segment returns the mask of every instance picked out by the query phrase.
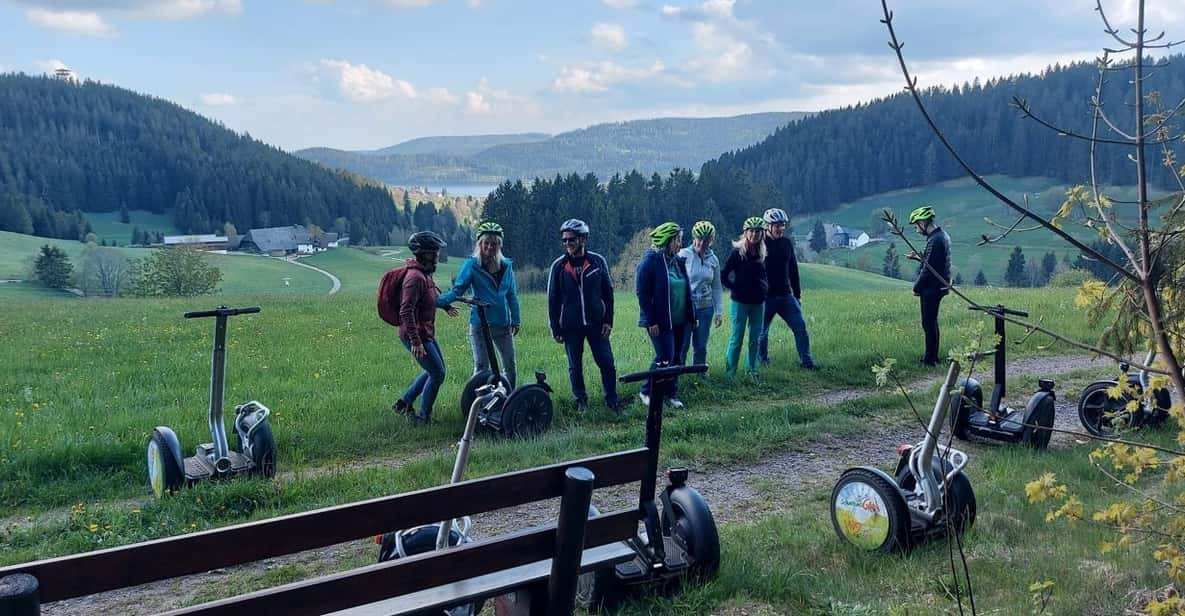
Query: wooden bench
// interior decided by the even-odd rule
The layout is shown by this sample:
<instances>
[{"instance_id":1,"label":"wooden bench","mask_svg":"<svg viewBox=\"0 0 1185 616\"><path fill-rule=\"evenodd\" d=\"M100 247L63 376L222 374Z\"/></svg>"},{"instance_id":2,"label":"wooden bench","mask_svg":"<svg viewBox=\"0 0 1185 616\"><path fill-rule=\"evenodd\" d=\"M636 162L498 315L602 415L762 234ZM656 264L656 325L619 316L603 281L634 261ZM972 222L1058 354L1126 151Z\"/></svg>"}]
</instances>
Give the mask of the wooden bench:
<instances>
[{"instance_id":1,"label":"wooden bench","mask_svg":"<svg viewBox=\"0 0 1185 616\"><path fill-rule=\"evenodd\" d=\"M169 615L286 614L295 616L344 612L356 616L408 614L495 596L514 589L527 589L533 615L571 613L578 572L627 560L633 555L620 543L637 533L638 510L629 508L588 519L588 506L592 489L641 481L646 472L647 450L643 448L484 478L424 490L131 545L0 568L0 616L29 616L38 613L38 605L335 545L386 532L560 497L560 514L556 523L522 530L439 551L412 556L173 611Z\"/></svg>"}]
</instances>

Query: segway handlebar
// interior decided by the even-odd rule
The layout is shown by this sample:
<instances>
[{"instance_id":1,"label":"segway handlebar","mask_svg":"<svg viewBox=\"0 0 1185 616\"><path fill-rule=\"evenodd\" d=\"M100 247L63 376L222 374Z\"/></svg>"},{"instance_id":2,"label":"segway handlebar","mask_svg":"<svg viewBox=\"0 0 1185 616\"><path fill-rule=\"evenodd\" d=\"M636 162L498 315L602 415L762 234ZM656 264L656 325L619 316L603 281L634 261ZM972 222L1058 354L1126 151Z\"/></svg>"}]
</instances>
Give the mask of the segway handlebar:
<instances>
[{"instance_id":1,"label":"segway handlebar","mask_svg":"<svg viewBox=\"0 0 1185 616\"><path fill-rule=\"evenodd\" d=\"M669 378L687 374L706 373L708 370L708 366L704 364L697 365L677 366L671 366L656 368L652 370L630 374L620 377L619 381L623 383L628 383L642 381L652 378Z\"/></svg>"},{"instance_id":2,"label":"segway handlebar","mask_svg":"<svg viewBox=\"0 0 1185 616\"><path fill-rule=\"evenodd\" d=\"M248 314L259 313L261 310L259 306L242 308L231 308L224 306L220 306L213 310L187 312L183 314L184 318L199 318L223 316L233 316L243 314Z\"/></svg>"},{"instance_id":3,"label":"segway handlebar","mask_svg":"<svg viewBox=\"0 0 1185 616\"><path fill-rule=\"evenodd\" d=\"M992 306L984 305L972 305L967 307L970 310L981 311L993 314L994 315L1008 315L1026 318L1029 316L1028 312L1006 308L1002 305L996 305Z\"/></svg>"}]
</instances>

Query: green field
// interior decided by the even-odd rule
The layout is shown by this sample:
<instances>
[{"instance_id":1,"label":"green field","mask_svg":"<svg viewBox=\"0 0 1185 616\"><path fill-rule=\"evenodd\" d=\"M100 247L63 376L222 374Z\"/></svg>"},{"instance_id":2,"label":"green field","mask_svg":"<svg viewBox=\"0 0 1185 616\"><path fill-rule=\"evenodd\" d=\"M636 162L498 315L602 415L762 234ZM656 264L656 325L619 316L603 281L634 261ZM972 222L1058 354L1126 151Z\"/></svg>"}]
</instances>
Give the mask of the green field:
<instances>
[{"instance_id":1,"label":"green field","mask_svg":"<svg viewBox=\"0 0 1185 616\"><path fill-rule=\"evenodd\" d=\"M983 234L994 236L1003 232L985 222L985 218L1008 227L1017 220L1013 212L967 177L924 187L883 193L845 204L833 211L803 216L793 221L796 240L805 246L806 239L817 219L867 231L876 228L874 222L883 208L892 209L904 225L912 208L925 204L933 205L938 215L939 224L950 234L952 241L952 261L956 271L962 273L965 284L970 284L981 268L991 284L1001 284L1010 254L1015 246L1021 246L1030 267L1039 263L1044 254L1051 250L1057 254L1060 263L1066 254L1073 260L1079 253L1066 243L1044 230L1013 234L998 243L985 246L976 246ZM991 176L987 179L1006 195L1019 203L1028 194L1032 210L1050 218L1061 206L1067 186L1044 178L1014 178L1002 176ZM876 242L854 250L836 249L825 251L821 261L855 266L862 260L879 273L888 243ZM917 264L905 260L904 255L908 250L899 239L889 238L897 243L897 250L902 256L902 274L910 278ZM1106 189L1106 194L1119 199L1133 199L1134 188ZM1065 228L1081 239L1089 241L1093 233L1089 230L1068 223ZM925 240L910 228L908 237L921 249Z\"/></svg>"},{"instance_id":2,"label":"green field","mask_svg":"<svg viewBox=\"0 0 1185 616\"><path fill-rule=\"evenodd\" d=\"M133 230L137 226L143 231L159 232L165 235L172 235L177 233L171 214L156 214L151 212L139 210L131 210L129 214L130 223L119 223L119 212L87 212L86 217L99 240L106 240L108 244L115 243L122 246L130 243Z\"/></svg>"},{"instance_id":3,"label":"green field","mask_svg":"<svg viewBox=\"0 0 1185 616\"><path fill-rule=\"evenodd\" d=\"M368 247L364 249L357 248L330 250L302 259L302 261L334 273L341 280L343 292L357 291L374 292L382 275L389 269L402 265L409 256L405 247ZM459 257L450 257L448 261L440 264L434 278L438 286L445 288L458 271L463 258Z\"/></svg>"}]
</instances>

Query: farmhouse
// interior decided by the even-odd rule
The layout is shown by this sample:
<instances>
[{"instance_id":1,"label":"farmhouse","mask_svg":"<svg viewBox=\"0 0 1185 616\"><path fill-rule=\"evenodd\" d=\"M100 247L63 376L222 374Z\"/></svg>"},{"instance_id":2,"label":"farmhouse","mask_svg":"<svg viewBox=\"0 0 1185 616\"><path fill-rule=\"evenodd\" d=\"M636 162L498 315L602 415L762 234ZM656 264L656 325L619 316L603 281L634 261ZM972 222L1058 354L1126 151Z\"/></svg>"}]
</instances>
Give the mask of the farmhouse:
<instances>
[{"instance_id":1,"label":"farmhouse","mask_svg":"<svg viewBox=\"0 0 1185 616\"><path fill-rule=\"evenodd\" d=\"M294 225L292 226L252 229L241 237L238 247L238 251L249 252L272 256L284 256L292 254L309 254L314 252L314 240L304 227Z\"/></svg>"},{"instance_id":2,"label":"farmhouse","mask_svg":"<svg viewBox=\"0 0 1185 616\"><path fill-rule=\"evenodd\" d=\"M176 235L163 237L163 245L166 247L187 247L210 251L224 250L228 248L228 237L214 234L199 234L197 235Z\"/></svg>"},{"instance_id":3,"label":"farmhouse","mask_svg":"<svg viewBox=\"0 0 1185 616\"><path fill-rule=\"evenodd\" d=\"M868 235L868 233L862 230L831 223L823 223L823 228L826 235L826 244L828 248L858 248L876 240ZM813 229L807 236L808 243L813 237Z\"/></svg>"}]
</instances>

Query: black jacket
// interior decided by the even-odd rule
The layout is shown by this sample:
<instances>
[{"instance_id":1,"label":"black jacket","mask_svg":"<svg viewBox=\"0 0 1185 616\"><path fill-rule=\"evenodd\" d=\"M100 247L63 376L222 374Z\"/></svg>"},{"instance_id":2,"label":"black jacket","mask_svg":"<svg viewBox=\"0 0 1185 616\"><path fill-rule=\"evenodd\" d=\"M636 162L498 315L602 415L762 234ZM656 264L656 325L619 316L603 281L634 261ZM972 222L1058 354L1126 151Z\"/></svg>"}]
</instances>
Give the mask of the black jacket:
<instances>
[{"instance_id":1,"label":"black jacket","mask_svg":"<svg viewBox=\"0 0 1185 616\"><path fill-rule=\"evenodd\" d=\"M950 237L941 227L936 227L928 236L927 241L913 288L913 292L918 295L940 294L944 295L949 292L943 280L950 282L951 274ZM941 279L935 276L931 267L941 275Z\"/></svg>"},{"instance_id":2,"label":"black jacket","mask_svg":"<svg viewBox=\"0 0 1185 616\"><path fill-rule=\"evenodd\" d=\"M604 324L613 325L614 297L609 269L603 256L592 252L587 252L581 259L572 259L567 254L555 260L550 269L548 284L548 301L550 326L553 336L590 327L599 327Z\"/></svg>"},{"instance_id":3,"label":"black jacket","mask_svg":"<svg viewBox=\"0 0 1185 616\"><path fill-rule=\"evenodd\" d=\"M769 288L769 283L764 262L752 258L742 259L738 250L734 248L728 257L721 271L721 278L723 286L730 290L731 300L744 304L763 304L768 296Z\"/></svg>"},{"instance_id":4,"label":"black jacket","mask_svg":"<svg viewBox=\"0 0 1185 616\"><path fill-rule=\"evenodd\" d=\"M795 298L801 299L801 292L799 270L793 242L788 236L776 239L767 237L765 241L767 253L765 265L769 281L769 289L768 296L773 297L785 297L793 293Z\"/></svg>"}]
</instances>

